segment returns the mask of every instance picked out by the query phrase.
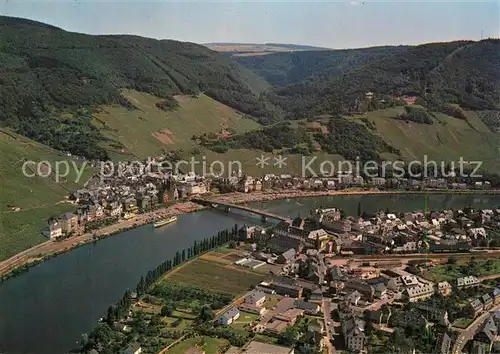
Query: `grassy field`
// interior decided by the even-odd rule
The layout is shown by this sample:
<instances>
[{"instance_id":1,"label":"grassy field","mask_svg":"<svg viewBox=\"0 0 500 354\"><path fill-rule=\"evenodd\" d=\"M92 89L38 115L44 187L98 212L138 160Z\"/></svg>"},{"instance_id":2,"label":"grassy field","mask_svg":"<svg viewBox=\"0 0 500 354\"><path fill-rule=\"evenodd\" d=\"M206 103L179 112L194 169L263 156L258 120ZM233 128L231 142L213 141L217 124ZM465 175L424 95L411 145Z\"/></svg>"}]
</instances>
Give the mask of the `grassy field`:
<instances>
[{"instance_id":1,"label":"grassy field","mask_svg":"<svg viewBox=\"0 0 500 354\"><path fill-rule=\"evenodd\" d=\"M258 284L263 279L262 275L234 267L225 265L217 262L202 260L196 260L168 277L168 281L190 284L196 286L205 288L212 291L222 292L234 295L237 295L249 290L251 286Z\"/></svg>"},{"instance_id":2,"label":"grassy field","mask_svg":"<svg viewBox=\"0 0 500 354\"><path fill-rule=\"evenodd\" d=\"M228 341L224 339L212 338L204 336L200 337L196 337L187 339L170 348L168 352L174 354L183 354L189 349L195 347L201 348L207 354L216 354L221 352L221 350L229 345Z\"/></svg>"},{"instance_id":3,"label":"grassy field","mask_svg":"<svg viewBox=\"0 0 500 354\"><path fill-rule=\"evenodd\" d=\"M473 321L473 319L467 318L459 318L451 325L454 327L464 329L468 327Z\"/></svg>"},{"instance_id":4,"label":"grassy field","mask_svg":"<svg viewBox=\"0 0 500 354\"><path fill-rule=\"evenodd\" d=\"M92 168L86 168L79 182L75 182L77 174L72 167L68 176L57 181L54 170L56 161L67 161L71 164L74 160L62 153L6 130L0 130L0 172L2 187L0 191L0 261L22 250L47 240L39 234L47 225L47 218L68 211L74 211L75 207L65 202L65 197L85 183L92 173ZM46 177L26 177L23 172L23 165L26 160L37 162L45 162L39 166L42 174L49 174L48 165L52 166L52 173ZM31 174L37 173L35 165L28 165L25 171ZM19 211L13 210L18 207ZM80 162L76 161L78 167Z\"/></svg>"},{"instance_id":5,"label":"grassy field","mask_svg":"<svg viewBox=\"0 0 500 354\"><path fill-rule=\"evenodd\" d=\"M432 281L438 282L442 281L446 281L451 282L460 277L468 276L469 274L468 267L467 263L463 263L459 264L449 265L447 264L436 267L430 268L428 272L426 272L425 277ZM490 260L481 260L476 261L477 264L475 268L474 275L478 277L492 275L496 274L500 274L500 259L492 259Z\"/></svg>"},{"instance_id":6,"label":"grassy field","mask_svg":"<svg viewBox=\"0 0 500 354\"><path fill-rule=\"evenodd\" d=\"M187 284L207 289L213 291L231 294L235 296L243 293L259 283L263 280L264 275L256 273L240 267L228 265L214 261L198 259L186 265L182 268L175 272L166 276L163 281L169 281Z\"/></svg>"},{"instance_id":7,"label":"grassy field","mask_svg":"<svg viewBox=\"0 0 500 354\"><path fill-rule=\"evenodd\" d=\"M376 128L375 133L382 137L388 144L400 150L402 157L409 160L414 159L422 160L424 155L427 155L429 160L459 161L461 156L467 161L484 161L484 167L491 171L497 171L500 167L498 152L500 138L498 134L492 133L473 112L467 112L467 121L436 113L437 120L432 125L420 124L393 119L398 114L403 112L402 106L388 109L371 112L366 115L360 116L353 119L366 118L375 124Z\"/></svg>"},{"instance_id":8,"label":"grassy field","mask_svg":"<svg viewBox=\"0 0 500 354\"><path fill-rule=\"evenodd\" d=\"M128 99L137 109L128 109L119 105L101 107L101 111L95 114L93 124L100 129L104 136L122 145L124 150L123 156L119 153L121 148L108 143L107 148L114 153L113 157L120 159L128 159L132 156L141 158L160 155L163 150L171 150L182 149L187 153L191 152L194 145L191 139L194 134L198 135L202 133L219 133L227 129L232 129L238 133L258 128L259 124L252 120L244 117L232 109L204 95L199 97L183 96L176 97L179 103L180 107L170 112L165 112L157 108L155 104L162 100L152 95L131 90L123 90L122 95Z\"/></svg>"}]
</instances>

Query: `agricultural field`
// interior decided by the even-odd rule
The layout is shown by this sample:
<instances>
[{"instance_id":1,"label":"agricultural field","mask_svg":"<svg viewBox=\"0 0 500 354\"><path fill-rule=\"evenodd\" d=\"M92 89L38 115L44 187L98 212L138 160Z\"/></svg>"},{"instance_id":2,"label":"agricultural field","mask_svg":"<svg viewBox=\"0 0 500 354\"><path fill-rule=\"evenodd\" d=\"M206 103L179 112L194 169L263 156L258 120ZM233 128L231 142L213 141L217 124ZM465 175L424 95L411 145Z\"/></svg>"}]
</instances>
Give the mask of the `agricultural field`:
<instances>
[{"instance_id":1,"label":"agricultural field","mask_svg":"<svg viewBox=\"0 0 500 354\"><path fill-rule=\"evenodd\" d=\"M159 156L163 151L182 150L189 155L194 146L191 136L205 133L229 134L230 130L239 133L259 128L259 124L252 120L244 117L233 109L216 101L205 95L199 97L185 96L175 96L180 106L172 111L165 112L155 105L162 100L152 95L132 90L123 90L122 95L136 108L127 108L119 105L103 106L94 116L93 123L109 141L106 146L112 157L118 159L144 158L150 156Z\"/></svg>"},{"instance_id":2,"label":"agricultural field","mask_svg":"<svg viewBox=\"0 0 500 354\"><path fill-rule=\"evenodd\" d=\"M195 347L202 349L205 353L210 354L214 354L222 352L230 346L228 341L224 339L214 338L203 336L199 337L196 337L184 340L174 346L168 350L168 353L177 354L183 354L189 349Z\"/></svg>"},{"instance_id":3,"label":"agricultural field","mask_svg":"<svg viewBox=\"0 0 500 354\"><path fill-rule=\"evenodd\" d=\"M439 113L435 113L436 117L434 124L422 124L392 119L399 113L403 112L403 107L397 107L374 111L367 114L351 118L361 121L362 117L375 124L374 133L380 136L390 145L399 150L403 158L407 160L418 159L422 161L425 154L429 160L443 161L459 161L460 156L466 161L475 161L480 160L484 162L484 168L492 172L497 171L500 167L498 156L499 138L498 134L492 133L474 112L466 112L467 120L458 119ZM394 156L381 155L385 158L393 160Z\"/></svg>"},{"instance_id":4,"label":"agricultural field","mask_svg":"<svg viewBox=\"0 0 500 354\"><path fill-rule=\"evenodd\" d=\"M86 182L93 172L92 168L88 167L84 169L81 178L77 182L77 173L73 167L69 171L68 176L62 177L58 181L54 170L56 161L67 161L71 168L74 162L79 169L81 162L51 148L20 136L7 130L1 129L0 134L0 174L2 178L2 187L0 191L0 217L2 221L0 225L0 261L23 250L46 240L40 233L46 228L48 218L69 211L74 211L75 207L67 202L66 197ZM26 160L37 162L44 162L40 166L40 170L45 177L26 177L23 172L23 165ZM38 171L35 165L27 165L26 172L32 174ZM61 163L61 175L64 171ZM52 172L48 169L52 165Z\"/></svg>"},{"instance_id":5,"label":"agricultural field","mask_svg":"<svg viewBox=\"0 0 500 354\"><path fill-rule=\"evenodd\" d=\"M176 271L166 276L163 281L175 282L183 284L187 284L198 287L204 288L211 291L220 292L236 296L242 294L262 281L265 276L241 267L229 265L211 260L198 259L193 261Z\"/></svg>"}]
</instances>

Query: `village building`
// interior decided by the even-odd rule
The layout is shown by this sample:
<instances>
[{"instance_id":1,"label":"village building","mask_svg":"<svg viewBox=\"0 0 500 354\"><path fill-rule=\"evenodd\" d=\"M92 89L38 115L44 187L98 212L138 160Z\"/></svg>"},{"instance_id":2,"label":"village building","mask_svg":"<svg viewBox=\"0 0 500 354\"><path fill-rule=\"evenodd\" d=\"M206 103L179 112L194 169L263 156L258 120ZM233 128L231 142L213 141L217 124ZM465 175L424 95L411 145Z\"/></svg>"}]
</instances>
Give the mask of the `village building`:
<instances>
[{"instance_id":1,"label":"village building","mask_svg":"<svg viewBox=\"0 0 500 354\"><path fill-rule=\"evenodd\" d=\"M231 308L222 315L221 315L217 321L220 324L224 325L228 325L232 323L237 319L240 317L240 311L236 308Z\"/></svg>"},{"instance_id":2,"label":"village building","mask_svg":"<svg viewBox=\"0 0 500 354\"><path fill-rule=\"evenodd\" d=\"M452 347L453 341L450 335L446 332L438 334L438 338L436 343L435 352L437 354L451 354Z\"/></svg>"},{"instance_id":3,"label":"village building","mask_svg":"<svg viewBox=\"0 0 500 354\"><path fill-rule=\"evenodd\" d=\"M132 342L129 346L122 351L122 354L138 354L142 353L142 349L139 343L135 342Z\"/></svg>"},{"instance_id":4,"label":"village building","mask_svg":"<svg viewBox=\"0 0 500 354\"><path fill-rule=\"evenodd\" d=\"M450 295L452 291L452 287L448 282L444 281L438 283L436 288L437 292L444 296L446 296Z\"/></svg>"},{"instance_id":5,"label":"village building","mask_svg":"<svg viewBox=\"0 0 500 354\"><path fill-rule=\"evenodd\" d=\"M67 234L70 233L77 231L78 225L78 216L72 213L68 212L63 214L60 217L60 221L62 232Z\"/></svg>"},{"instance_id":6,"label":"village building","mask_svg":"<svg viewBox=\"0 0 500 354\"><path fill-rule=\"evenodd\" d=\"M479 279L477 277L473 276L468 276L466 277L462 277L457 279L457 284L456 284L459 289L464 288L468 288L478 286L480 283Z\"/></svg>"},{"instance_id":7,"label":"village building","mask_svg":"<svg viewBox=\"0 0 500 354\"><path fill-rule=\"evenodd\" d=\"M61 224L60 224L58 219L56 218L52 218L48 220L49 227L49 231L47 237L48 235L49 240L53 240L62 235L62 229Z\"/></svg>"},{"instance_id":8,"label":"village building","mask_svg":"<svg viewBox=\"0 0 500 354\"><path fill-rule=\"evenodd\" d=\"M434 294L434 289L432 285L427 283L419 283L418 285L406 288L403 292L403 298L409 302L413 302L429 298L430 297Z\"/></svg>"},{"instance_id":9,"label":"village building","mask_svg":"<svg viewBox=\"0 0 500 354\"><path fill-rule=\"evenodd\" d=\"M483 312L484 307L482 301L479 299L474 299L470 301L469 302L466 311L467 317L471 318L475 318L476 317L481 313Z\"/></svg>"},{"instance_id":10,"label":"village building","mask_svg":"<svg viewBox=\"0 0 500 354\"><path fill-rule=\"evenodd\" d=\"M305 313L315 315L320 311L320 307L317 303L309 302L301 300L295 300L294 304L294 307L305 311Z\"/></svg>"},{"instance_id":11,"label":"village building","mask_svg":"<svg viewBox=\"0 0 500 354\"><path fill-rule=\"evenodd\" d=\"M264 292L254 290L250 292L245 296L244 301L245 304L249 304L257 307L261 307L264 303L266 299L266 296Z\"/></svg>"}]
</instances>

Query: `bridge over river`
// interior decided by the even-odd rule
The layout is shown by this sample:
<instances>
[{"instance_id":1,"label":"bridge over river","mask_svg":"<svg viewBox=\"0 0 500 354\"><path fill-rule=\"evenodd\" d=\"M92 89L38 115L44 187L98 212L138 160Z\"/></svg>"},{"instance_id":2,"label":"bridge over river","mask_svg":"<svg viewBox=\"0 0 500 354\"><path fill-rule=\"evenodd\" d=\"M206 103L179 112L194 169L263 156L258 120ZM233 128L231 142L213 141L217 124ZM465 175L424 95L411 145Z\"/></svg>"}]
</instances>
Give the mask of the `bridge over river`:
<instances>
[{"instance_id":1,"label":"bridge over river","mask_svg":"<svg viewBox=\"0 0 500 354\"><path fill-rule=\"evenodd\" d=\"M271 212L266 211L242 205L233 204L225 202L213 201L202 199L198 199L197 198L190 200L193 202L201 205L208 206L214 208L223 208L227 212L233 209L244 211L253 214L260 215L262 222L267 222L268 219L272 219L284 222L291 224L292 220L291 218L275 214Z\"/></svg>"}]
</instances>

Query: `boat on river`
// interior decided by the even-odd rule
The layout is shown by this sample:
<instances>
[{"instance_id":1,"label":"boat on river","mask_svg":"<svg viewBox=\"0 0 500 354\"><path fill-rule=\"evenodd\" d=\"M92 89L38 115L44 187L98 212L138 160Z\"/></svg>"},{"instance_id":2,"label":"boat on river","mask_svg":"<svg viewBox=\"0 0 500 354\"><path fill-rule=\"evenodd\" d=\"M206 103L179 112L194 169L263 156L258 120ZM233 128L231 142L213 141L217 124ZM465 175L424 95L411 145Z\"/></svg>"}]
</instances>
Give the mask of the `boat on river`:
<instances>
[{"instance_id":1,"label":"boat on river","mask_svg":"<svg viewBox=\"0 0 500 354\"><path fill-rule=\"evenodd\" d=\"M177 216L174 216L167 219L160 220L154 223L154 227L157 228L174 222L177 221Z\"/></svg>"}]
</instances>

